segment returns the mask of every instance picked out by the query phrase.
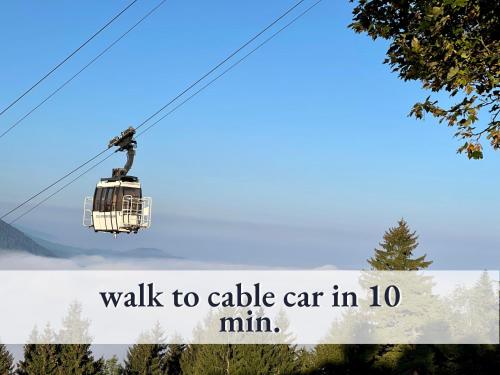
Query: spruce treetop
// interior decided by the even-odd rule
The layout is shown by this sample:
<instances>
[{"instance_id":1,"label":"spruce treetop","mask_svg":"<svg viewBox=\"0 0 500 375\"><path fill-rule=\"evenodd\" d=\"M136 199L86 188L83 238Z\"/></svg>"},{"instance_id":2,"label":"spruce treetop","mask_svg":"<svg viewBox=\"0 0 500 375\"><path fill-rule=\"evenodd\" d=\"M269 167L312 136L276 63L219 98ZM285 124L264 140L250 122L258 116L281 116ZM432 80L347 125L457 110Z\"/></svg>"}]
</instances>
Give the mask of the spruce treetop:
<instances>
[{"instance_id":1,"label":"spruce treetop","mask_svg":"<svg viewBox=\"0 0 500 375\"><path fill-rule=\"evenodd\" d=\"M406 221L401 218L397 226L393 227L386 231L383 237L383 241L379 245L381 249L375 249L375 255L367 261L374 270L416 270L428 268L432 262L425 260L426 255L421 256L416 258L412 258L413 252L418 246L418 237L415 231L411 231Z\"/></svg>"}]
</instances>

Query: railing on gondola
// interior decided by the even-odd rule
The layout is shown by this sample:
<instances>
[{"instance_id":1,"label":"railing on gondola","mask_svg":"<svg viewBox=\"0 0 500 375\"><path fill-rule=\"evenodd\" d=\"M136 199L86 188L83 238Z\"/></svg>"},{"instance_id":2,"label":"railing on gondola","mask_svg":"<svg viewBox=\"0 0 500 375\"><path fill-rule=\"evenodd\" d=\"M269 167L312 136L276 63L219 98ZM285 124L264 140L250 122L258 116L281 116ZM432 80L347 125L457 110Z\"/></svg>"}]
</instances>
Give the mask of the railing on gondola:
<instances>
[{"instance_id":1,"label":"railing on gondola","mask_svg":"<svg viewBox=\"0 0 500 375\"><path fill-rule=\"evenodd\" d=\"M149 228L151 224L151 210L152 202L151 198L147 197L141 198L134 197L130 195L123 196L122 206L122 210L123 220L124 225L130 227L134 227Z\"/></svg>"},{"instance_id":2,"label":"railing on gondola","mask_svg":"<svg viewBox=\"0 0 500 375\"><path fill-rule=\"evenodd\" d=\"M84 202L83 225L83 226L87 227L91 227L93 224L93 197L91 196L86 196Z\"/></svg>"}]
</instances>

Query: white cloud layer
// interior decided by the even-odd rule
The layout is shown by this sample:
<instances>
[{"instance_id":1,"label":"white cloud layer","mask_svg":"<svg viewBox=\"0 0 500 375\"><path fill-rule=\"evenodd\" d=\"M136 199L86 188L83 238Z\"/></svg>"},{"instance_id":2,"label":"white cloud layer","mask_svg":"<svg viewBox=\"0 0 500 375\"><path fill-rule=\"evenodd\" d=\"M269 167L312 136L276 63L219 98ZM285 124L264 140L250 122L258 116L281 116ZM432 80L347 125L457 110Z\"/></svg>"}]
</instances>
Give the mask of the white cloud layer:
<instances>
[{"instance_id":1,"label":"white cloud layer","mask_svg":"<svg viewBox=\"0 0 500 375\"><path fill-rule=\"evenodd\" d=\"M67 259L42 257L20 252L14 252L11 250L4 250L0 249L0 269L3 270L69 270L75 269L110 270L184 270L193 269L197 270L238 269L267 269L272 267L256 266L250 266L242 264L233 264L217 262L209 262L179 259L164 258L166 259L150 258L141 259L139 258L128 258L112 259L100 256L80 256Z\"/></svg>"}]
</instances>

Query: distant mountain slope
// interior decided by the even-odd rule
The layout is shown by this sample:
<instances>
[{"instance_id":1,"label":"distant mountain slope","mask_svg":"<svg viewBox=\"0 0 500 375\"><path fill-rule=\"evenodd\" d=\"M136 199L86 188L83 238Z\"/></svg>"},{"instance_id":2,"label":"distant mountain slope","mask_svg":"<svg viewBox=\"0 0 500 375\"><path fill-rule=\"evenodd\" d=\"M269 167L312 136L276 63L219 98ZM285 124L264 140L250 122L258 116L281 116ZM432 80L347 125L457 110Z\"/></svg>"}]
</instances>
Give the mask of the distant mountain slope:
<instances>
[{"instance_id":1,"label":"distant mountain slope","mask_svg":"<svg viewBox=\"0 0 500 375\"><path fill-rule=\"evenodd\" d=\"M0 221L0 253L5 250L13 250L24 251L30 253L34 255L50 257L54 257L55 256L51 251L37 243L23 233L19 230L1 220Z\"/></svg>"},{"instance_id":2,"label":"distant mountain slope","mask_svg":"<svg viewBox=\"0 0 500 375\"><path fill-rule=\"evenodd\" d=\"M35 242L43 247L48 249L58 257L63 258L69 258L86 255L101 255L103 251L96 249L88 249L71 246L58 243L46 240L33 235L30 236Z\"/></svg>"},{"instance_id":3,"label":"distant mountain slope","mask_svg":"<svg viewBox=\"0 0 500 375\"><path fill-rule=\"evenodd\" d=\"M71 258L81 256L100 256L106 258L130 258L143 259L147 258L172 259L183 259L182 257L174 256L163 250L154 248L140 248L118 251L113 251L105 249L87 248L82 248L60 244L46 240L33 236L33 240L38 244L50 250L55 256L63 258Z\"/></svg>"}]
</instances>

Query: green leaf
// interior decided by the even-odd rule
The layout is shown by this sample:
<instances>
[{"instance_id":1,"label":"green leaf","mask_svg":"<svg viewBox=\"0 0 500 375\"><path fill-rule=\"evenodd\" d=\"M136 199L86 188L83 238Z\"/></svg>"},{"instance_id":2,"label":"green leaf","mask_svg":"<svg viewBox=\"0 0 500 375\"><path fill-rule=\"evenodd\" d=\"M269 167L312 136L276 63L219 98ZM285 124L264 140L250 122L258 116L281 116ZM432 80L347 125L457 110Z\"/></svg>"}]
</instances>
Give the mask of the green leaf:
<instances>
[{"instance_id":1,"label":"green leaf","mask_svg":"<svg viewBox=\"0 0 500 375\"><path fill-rule=\"evenodd\" d=\"M420 51L420 44L419 40L415 37L414 36L411 42L411 47L413 51L418 52Z\"/></svg>"}]
</instances>

